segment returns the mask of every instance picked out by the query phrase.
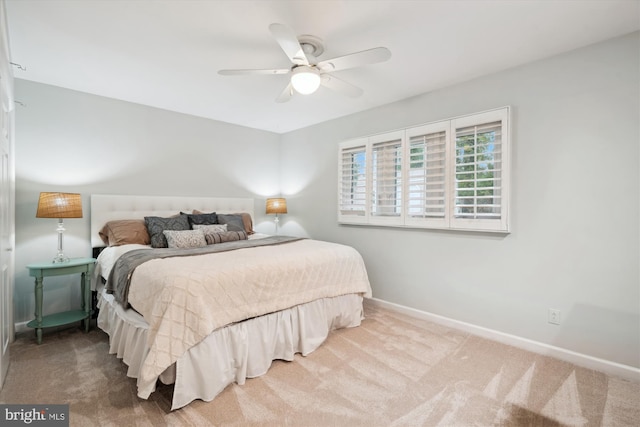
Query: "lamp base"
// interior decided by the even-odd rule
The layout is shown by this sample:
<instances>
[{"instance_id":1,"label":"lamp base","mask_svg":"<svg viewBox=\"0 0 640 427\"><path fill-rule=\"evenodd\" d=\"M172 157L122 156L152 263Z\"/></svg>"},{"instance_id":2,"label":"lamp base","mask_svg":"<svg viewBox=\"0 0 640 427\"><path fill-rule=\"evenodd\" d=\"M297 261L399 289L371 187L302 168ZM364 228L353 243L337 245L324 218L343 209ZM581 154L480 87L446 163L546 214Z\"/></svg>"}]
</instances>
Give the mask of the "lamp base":
<instances>
[{"instance_id":1,"label":"lamp base","mask_svg":"<svg viewBox=\"0 0 640 427\"><path fill-rule=\"evenodd\" d=\"M52 261L53 264L67 263L70 262L70 258L67 257L62 254L58 254Z\"/></svg>"},{"instance_id":2,"label":"lamp base","mask_svg":"<svg viewBox=\"0 0 640 427\"><path fill-rule=\"evenodd\" d=\"M71 260L63 254L63 234L65 230L62 218L59 218L57 229L58 235L58 241L57 256L53 259L52 263L56 264L63 263L67 263Z\"/></svg>"}]
</instances>

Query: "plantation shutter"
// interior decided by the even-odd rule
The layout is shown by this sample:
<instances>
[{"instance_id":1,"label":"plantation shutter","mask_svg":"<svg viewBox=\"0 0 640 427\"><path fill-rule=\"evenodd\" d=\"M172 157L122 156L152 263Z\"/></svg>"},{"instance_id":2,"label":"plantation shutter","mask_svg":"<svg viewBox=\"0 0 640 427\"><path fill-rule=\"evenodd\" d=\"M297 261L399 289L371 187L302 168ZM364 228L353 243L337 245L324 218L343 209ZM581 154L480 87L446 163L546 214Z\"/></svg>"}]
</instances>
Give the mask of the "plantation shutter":
<instances>
[{"instance_id":1,"label":"plantation shutter","mask_svg":"<svg viewBox=\"0 0 640 427\"><path fill-rule=\"evenodd\" d=\"M341 145L340 154L339 204L339 216L344 217L364 217L366 212L366 202L367 198L366 185L366 143L354 143Z\"/></svg>"},{"instance_id":2,"label":"plantation shutter","mask_svg":"<svg viewBox=\"0 0 640 427\"><path fill-rule=\"evenodd\" d=\"M372 142L371 154L372 158L372 168L371 217L401 217L402 213L402 135L394 132L394 135L386 135L376 141Z\"/></svg>"},{"instance_id":3,"label":"plantation shutter","mask_svg":"<svg viewBox=\"0 0 640 427\"><path fill-rule=\"evenodd\" d=\"M464 123L464 119L455 122L455 145L453 203L453 210L452 221L457 228L478 228L502 230L506 228L506 205L508 193L504 185L507 174L504 167L506 156L504 140L506 120L498 112L486 113L483 117L474 116L475 123ZM484 224L479 226L477 220L481 220ZM474 226L472 221L477 221Z\"/></svg>"},{"instance_id":4,"label":"plantation shutter","mask_svg":"<svg viewBox=\"0 0 640 427\"><path fill-rule=\"evenodd\" d=\"M433 226L435 221L439 221L443 226L446 222L447 190L447 176L448 124L436 124L408 130L408 159L406 167L408 171L407 181L407 223L414 225L426 225L425 219Z\"/></svg>"},{"instance_id":5,"label":"plantation shutter","mask_svg":"<svg viewBox=\"0 0 640 427\"><path fill-rule=\"evenodd\" d=\"M339 144L338 216L340 222L353 224L418 228L430 228L509 233L510 132L509 127L510 107L505 107L479 113L431 123L396 131L345 141Z\"/></svg>"}]
</instances>

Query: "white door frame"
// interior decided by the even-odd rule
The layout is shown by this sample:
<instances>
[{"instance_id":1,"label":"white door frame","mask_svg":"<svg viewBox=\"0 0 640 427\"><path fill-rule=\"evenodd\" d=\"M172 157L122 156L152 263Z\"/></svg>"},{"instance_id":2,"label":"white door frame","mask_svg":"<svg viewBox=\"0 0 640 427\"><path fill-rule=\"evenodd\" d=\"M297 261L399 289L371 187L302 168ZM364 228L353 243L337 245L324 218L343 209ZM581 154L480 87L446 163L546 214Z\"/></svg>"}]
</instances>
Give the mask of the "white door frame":
<instances>
[{"instance_id":1,"label":"white door frame","mask_svg":"<svg viewBox=\"0 0 640 427\"><path fill-rule=\"evenodd\" d=\"M5 4L5 0L0 0L0 387L1 389L8 371L10 358L9 352L10 344L14 338L13 301L14 282L15 212L15 172L14 149L14 116L13 77L10 54Z\"/></svg>"}]
</instances>

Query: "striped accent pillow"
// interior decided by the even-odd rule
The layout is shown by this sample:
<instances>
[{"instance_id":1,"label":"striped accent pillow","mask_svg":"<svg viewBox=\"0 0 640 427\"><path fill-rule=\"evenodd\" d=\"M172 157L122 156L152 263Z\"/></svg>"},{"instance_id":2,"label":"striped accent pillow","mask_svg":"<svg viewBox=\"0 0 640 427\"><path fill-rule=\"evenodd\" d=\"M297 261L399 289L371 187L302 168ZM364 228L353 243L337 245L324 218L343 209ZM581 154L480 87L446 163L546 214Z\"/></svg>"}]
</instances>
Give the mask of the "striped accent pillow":
<instances>
[{"instance_id":1,"label":"striped accent pillow","mask_svg":"<svg viewBox=\"0 0 640 427\"><path fill-rule=\"evenodd\" d=\"M233 241L243 240L247 240L247 233L244 231L226 231L228 232L212 233L206 233L205 238L207 245L216 244Z\"/></svg>"}]
</instances>

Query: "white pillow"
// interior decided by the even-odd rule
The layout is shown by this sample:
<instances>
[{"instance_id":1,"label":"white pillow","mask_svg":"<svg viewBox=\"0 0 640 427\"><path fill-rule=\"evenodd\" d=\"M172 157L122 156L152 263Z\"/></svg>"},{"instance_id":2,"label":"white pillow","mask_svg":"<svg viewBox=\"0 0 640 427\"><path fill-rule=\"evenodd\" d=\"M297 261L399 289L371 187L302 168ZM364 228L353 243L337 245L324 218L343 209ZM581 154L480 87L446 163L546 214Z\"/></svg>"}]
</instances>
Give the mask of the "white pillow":
<instances>
[{"instance_id":1,"label":"white pillow","mask_svg":"<svg viewBox=\"0 0 640 427\"><path fill-rule=\"evenodd\" d=\"M174 230L164 230L163 233L167 240L168 246L170 248L193 248L206 246L206 242L203 230L197 229L195 230L182 230L178 231Z\"/></svg>"},{"instance_id":2,"label":"white pillow","mask_svg":"<svg viewBox=\"0 0 640 427\"><path fill-rule=\"evenodd\" d=\"M220 233L227 232L228 230L228 225L226 224L193 224L192 226L194 230L197 229L203 230L204 234L215 233Z\"/></svg>"}]
</instances>

